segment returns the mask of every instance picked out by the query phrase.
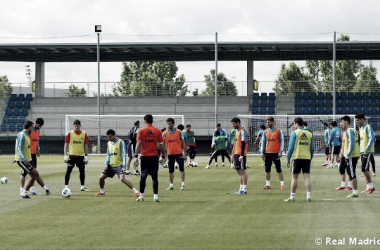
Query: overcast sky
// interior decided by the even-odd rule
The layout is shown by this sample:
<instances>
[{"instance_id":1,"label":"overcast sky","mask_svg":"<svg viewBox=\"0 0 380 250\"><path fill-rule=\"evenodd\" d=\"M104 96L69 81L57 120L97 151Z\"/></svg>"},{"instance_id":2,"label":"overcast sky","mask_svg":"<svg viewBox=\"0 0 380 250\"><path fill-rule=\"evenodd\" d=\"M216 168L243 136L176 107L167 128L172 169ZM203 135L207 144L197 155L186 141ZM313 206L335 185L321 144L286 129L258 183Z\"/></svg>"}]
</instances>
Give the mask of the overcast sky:
<instances>
[{"instance_id":1,"label":"overcast sky","mask_svg":"<svg viewBox=\"0 0 380 250\"><path fill-rule=\"evenodd\" d=\"M20 43L96 43L96 36L94 32L94 24L102 24L101 42L138 42L215 41L215 31L220 42L237 41L333 41L333 32L349 34L352 40L367 41L380 41L380 24L379 19L380 1L372 0L361 1L357 0L265 0L201 0L144 0L135 1L123 0L107 1L85 0L24 1L26 0L8 1L0 0L1 11L0 20L1 26L0 43ZM97 82L97 63L46 63L46 82ZM177 64L179 68L179 74L184 73L188 82L203 80L203 75L209 73L210 69L215 67L215 62L182 62ZM7 75L12 83L26 83L25 70L25 62L0 62L0 75ZM274 81L280 69L280 62L256 62L254 68L254 77L263 83ZM219 72L224 72L228 78L238 81L246 81L246 62L219 62ZM119 81L121 72L121 63L101 63L101 81ZM32 74L35 67L31 62Z\"/></svg>"}]
</instances>

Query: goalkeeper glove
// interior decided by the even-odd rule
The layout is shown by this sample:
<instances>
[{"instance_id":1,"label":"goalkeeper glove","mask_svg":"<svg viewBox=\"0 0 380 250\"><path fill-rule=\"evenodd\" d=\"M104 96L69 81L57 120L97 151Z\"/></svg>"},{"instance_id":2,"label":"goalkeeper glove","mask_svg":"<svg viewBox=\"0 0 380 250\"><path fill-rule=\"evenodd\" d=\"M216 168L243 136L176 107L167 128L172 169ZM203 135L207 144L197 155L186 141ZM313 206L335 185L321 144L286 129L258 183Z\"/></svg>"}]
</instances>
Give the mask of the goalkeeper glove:
<instances>
[{"instance_id":1,"label":"goalkeeper glove","mask_svg":"<svg viewBox=\"0 0 380 250\"><path fill-rule=\"evenodd\" d=\"M88 164L88 160L89 162L88 157L89 156L85 155L84 158L83 162L84 160L84 164Z\"/></svg>"},{"instance_id":2,"label":"goalkeeper glove","mask_svg":"<svg viewBox=\"0 0 380 250\"><path fill-rule=\"evenodd\" d=\"M70 160L69 155L66 154L64 157L64 162L66 163L70 162L68 161Z\"/></svg>"}]
</instances>

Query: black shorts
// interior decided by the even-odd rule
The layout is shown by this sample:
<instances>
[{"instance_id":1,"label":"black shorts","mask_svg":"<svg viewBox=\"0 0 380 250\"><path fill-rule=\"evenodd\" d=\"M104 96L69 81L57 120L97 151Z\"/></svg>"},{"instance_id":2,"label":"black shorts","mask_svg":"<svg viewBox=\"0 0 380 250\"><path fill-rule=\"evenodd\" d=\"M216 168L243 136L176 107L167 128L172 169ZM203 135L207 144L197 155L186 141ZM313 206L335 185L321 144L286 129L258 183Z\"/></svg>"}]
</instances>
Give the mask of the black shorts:
<instances>
[{"instance_id":1,"label":"black shorts","mask_svg":"<svg viewBox=\"0 0 380 250\"><path fill-rule=\"evenodd\" d=\"M355 179L356 179L356 167L359 157L350 157L347 162L347 159L345 159L345 160L347 167L347 173L350 179L350 180ZM342 162L341 163L342 165Z\"/></svg>"},{"instance_id":2,"label":"black shorts","mask_svg":"<svg viewBox=\"0 0 380 250\"><path fill-rule=\"evenodd\" d=\"M187 154L190 155L190 153L194 153L198 151L197 150L196 146L188 146L187 149Z\"/></svg>"},{"instance_id":3,"label":"black shorts","mask_svg":"<svg viewBox=\"0 0 380 250\"><path fill-rule=\"evenodd\" d=\"M303 174L308 173L310 173L311 160L307 159L295 159L294 161L293 159L291 173L293 174L297 174L301 173L301 170Z\"/></svg>"},{"instance_id":4,"label":"black shorts","mask_svg":"<svg viewBox=\"0 0 380 250\"><path fill-rule=\"evenodd\" d=\"M107 169L105 169L101 172L104 174L108 176L109 178L113 178L116 173L119 177L120 176L122 168L122 166L121 165L117 167L112 167L112 166L108 164Z\"/></svg>"},{"instance_id":5,"label":"black shorts","mask_svg":"<svg viewBox=\"0 0 380 250\"><path fill-rule=\"evenodd\" d=\"M37 168L37 155L35 154L31 154L33 165L34 163L34 168ZM23 168L21 171L21 175L24 177L26 177L28 174L26 171L25 172Z\"/></svg>"},{"instance_id":6,"label":"black shorts","mask_svg":"<svg viewBox=\"0 0 380 250\"><path fill-rule=\"evenodd\" d=\"M331 153L331 147L329 146L326 147L325 145L325 155L330 155Z\"/></svg>"},{"instance_id":7,"label":"black shorts","mask_svg":"<svg viewBox=\"0 0 380 250\"><path fill-rule=\"evenodd\" d=\"M141 177L146 178L148 174L151 175L156 175L158 174L159 166L159 160L158 156L141 156L140 161L141 159Z\"/></svg>"},{"instance_id":8,"label":"black shorts","mask_svg":"<svg viewBox=\"0 0 380 250\"><path fill-rule=\"evenodd\" d=\"M133 158L135 154L135 145L132 143L128 144L127 145L127 155L129 158Z\"/></svg>"},{"instance_id":9,"label":"black shorts","mask_svg":"<svg viewBox=\"0 0 380 250\"><path fill-rule=\"evenodd\" d=\"M366 156L365 158L364 154L361 154L361 162L362 172L370 171L369 170L369 165L372 157L374 157L374 155L372 154L368 154L367 158Z\"/></svg>"},{"instance_id":10,"label":"black shorts","mask_svg":"<svg viewBox=\"0 0 380 250\"><path fill-rule=\"evenodd\" d=\"M339 146L332 146L331 151L332 154L335 155L339 155L341 150L341 145L337 145Z\"/></svg>"},{"instance_id":11,"label":"black shorts","mask_svg":"<svg viewBox=\"0 0 380 250\"><path fill-rule=\"evenodd\" d=\"M234 159L234 169L238 170L241 169L245 170L247 168L246 165L246 156L243 156L243 157L242 161L239 161L240 154L239 156L239 154L235 154L233 155Z\"/></svg>"},{"instance_id":12,"label":"black shorts","mask_svg":"<svg viewBox=\"0 0 380 250\"><path fill-rule=\"evenodd\" d=\"M345 174L347 169L347 165L346 158L344 157L340 157L339 173L342 175L344 175Z\"/></svg>"},{"instance_id":13,"label":"black shorts","mask_svg":"<svg viewBox=\"0 0 380 250\"><path fill-rule=\"evenodd\" d=\"M169 173L174 173L175 162L177 162L178 163L179 171L182 172L184 171L184 159L182 154L176 154L174 155L168 155L168 163Z\"/></svg>"},{"instance_id":14,"label":"black shorts","mask_svg":"<svg viewBox=\"0 0 380 250\"><path fill-rule=\"evenodd\" d=\"M22 169L22 172L26 172L24 173L28 174L33 170L31 169L35 169L35 167L33 161L30 161L31 166L27 167L29 166L24 165L24 163L20 161L17 161L18 166Z\"/></svg>"},{"instance_id":15,"label":"black shorts","mask_svg":"<svg viewBox=\"0 0 380 250\"><path fill-rule=\"evenodd\" d=\"M265 172L267 173L271 172L271 168L272 162L273 162L276 168L277 173L282 173L281 162L280 158L278 157L278 153L265 153L264 156L265 168Z\"/></svg>"},{"instance_id":16,"label":"black shorts","mask_svg":"<svg viewBox=\"0 0 380 250\"><path fill-rule=\"evenodd\" d=\"M77 166L79 168L84 168L85 166L84 162L83 159L84 161L84 156L71 156L69 159L68 164L67 162L67 167L70 168L74 168L74 166Z\"/></svg>"}]
</instances>

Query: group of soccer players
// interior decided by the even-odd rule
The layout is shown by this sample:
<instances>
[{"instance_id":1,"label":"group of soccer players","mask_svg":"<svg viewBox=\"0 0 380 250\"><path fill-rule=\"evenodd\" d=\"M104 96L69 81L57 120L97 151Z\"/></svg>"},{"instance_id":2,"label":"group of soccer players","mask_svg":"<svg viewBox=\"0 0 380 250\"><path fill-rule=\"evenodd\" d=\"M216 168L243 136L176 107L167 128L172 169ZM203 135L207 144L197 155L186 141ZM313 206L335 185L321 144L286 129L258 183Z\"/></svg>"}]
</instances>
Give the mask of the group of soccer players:
<instances>
[{"instance_id":1,"label":"group of soccer players","mask_svg":"<svg viewBox=\"0 0 380 250\"><path fill-rule=\"evenodd\" d=\"M370 171L370 163L372 163L374 177L376 175L375 170L374 151L375 153L375 137L373 129L366 121L364 114L357 114L355 117L355 121L359 127L359 132L352 127L351 126L351 120L349 116L344 116L340 118L340 125L339 127L336 121L331 121L330 128L326 122L323 123L324 132L325 148L326 161L321 165L330 168L337 167L341 176L341 185L335 189L338 190L351 190L353 191L350 195L346 196L352 198L358 197L358 192L356 171L356 167L360 156L361 162L361 168L366 180L366 188L361 193L369 194L375 191L372 181ZM346 171L348 176L348 184L346 187ZM332 165L335 159L336 164Z\"/></svg>"},{"instance_id":2,"label":"group of soccer players","mask_svg":"<svg viewBox=\"0 0 380 250\"><path fill-rule=\"evenodd\" d=\"M152 177L153 185L154 201L159 203L158 192L158 172L159 164L164 164L168 155L169 183L168 190L174 190L174 174L175 164L178 164L181 180L181 190L185 189L185 165L188 153L190 157L188 166L193 166L196 153L195 137L190 125L186 125L186 132L181 124L175 127L175 121L171 118L167 119L168 129L163 132L153 126L153 116L148 114L144 116L144 127L140 128L140 122L136 120L127 137L128 146L122 140L116 136L116 132L111 128L106 132L108 140L105 166L99 178L100 191L95 196L105 196L105 179L118 175L119 179L132 190L138 201L144 201L144 193L148 174ZM348 197L358 197L356 167L359 157L361 157L362 171L366 177L367 187L362 193L372 193L375 189L372 183L369 168L369 162L373 160L374 148L374 133L370 125L366 121L363 114L356 114L355 119L360 127L359 132L350 127L350 117L344 115L340 120L340 129L335 121L331 122L331 130L324 122L326 150L326 155L335 157L341 176L341 184L336 190L354 190ZM22 170L20 181L20 198L29 199L28 192L33 195L37 194L34 185L35 181L44 188L46 195L51 193L36 170L39 153L39 132L44 123L43 118L38 118L35 123L29 121L25 122L23 131L18 134L16 141L15 160ZM213 159L217 162L217 157L222 154L222 166L224 166L224 156L228 159L232 168L236 170L239 177L240 189L234 194L245 195L247 188L246 159L248 147L247 131L240 125L240 118L234 117L231 122L233 128L228 136L218 123L212 141L212 146L214 150L206 167L208 170ZM306 125L301 117L294 119L294 129L290 137L287 158L287 167L292 161L292 169L291 196L284 201L294 201L298 175L302 172L305 179L306 193L306 200L311 202L310 166L314 151L314 141L312 132ZM273 116L268 116L266 120L267 128L263 126L259 134L260 142L260 154L264 162L266 181L264 189L271 189L270 177L272 164L274 164L280 183L280 189L285 190L284 178L280 159L284 150L284 137L282 131L275 127L275 122ZM73 124L74 128L66 135L64 147L64 162L68 164L65 176L65 188L69 188L70 175L74 167L78 167L80 173L81 191L89 191L85 186L85 166L88 162L88 136L81 128L80 120L75 120ZM129 167L132 161L135 169L134 174L140 176L140 192L124 177L129 173ZM326 162L322 165L332 168L333 161L326 157ZM346 171L349 179L347 188L345 183ZM232 148L232 157L228 154L227 147ZM30 175L28 182L24 186L26 174ZM141 174L137 169L141 160Z\"/></svg>"}]
</instances>

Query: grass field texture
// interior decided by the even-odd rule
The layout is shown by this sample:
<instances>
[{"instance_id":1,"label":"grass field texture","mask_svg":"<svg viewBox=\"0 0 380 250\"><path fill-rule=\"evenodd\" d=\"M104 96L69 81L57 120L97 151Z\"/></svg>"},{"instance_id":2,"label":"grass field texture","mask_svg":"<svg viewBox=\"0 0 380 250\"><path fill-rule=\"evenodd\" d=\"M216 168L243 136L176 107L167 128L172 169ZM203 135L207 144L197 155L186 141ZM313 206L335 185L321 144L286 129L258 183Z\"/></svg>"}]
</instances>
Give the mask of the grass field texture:
<instances>
[{"instance_id":1,"label":"grass field texture","mask_svg":"<svg viewBox=\"0 0 380 250\"><path fill-rule=\"evenodd\" d=\"M358 245L359 240L380 238L380 188L379 177L373 177L374 186L379 189L372 194L359 194L359 198L353 199L345 198L351 191L334 191L340 183L339 170L320 167L325 157L317 156L312 163L312 203L305 202L306 193L302 176L300 176L295 203L284 202L284 198L289 198L291 174L285 163L285 157L282 158L286 190L281 192L277 175L272 168L271 190L261 190L265 183L264 171L260 156L248 156L248 194L241 196L233 195L239 186L237 173L228 166L222 168L219 160L219 168L214 168L214 162L209 170L204 169L208 157L197 157L199 168L186 168L186 190L180 190L180 181L178 169L175 174L175 191L166 190L169 184L167 169L159 169L159 193L160 203L153 203L152 182L148 177L144 202L136 202L132 192L116 178L106 180L106 196L96 198L95 193L99 191L98 178L104 166L105 156L89 156L90 163L86 166L86 186L91 192L80 192L79 175L78 169L74 169L71 175L70 187L74 195L67 199L61 196L66 168L62 156L54 156L42 155L38 160L38 170L52 192L51 196L46 196L41 187L35 187L40 194L29 200L19 200L19 166L10 163L12 156L1 155L0 160L0 177L7 176L11 182L0 186L0 249L379 249L379 245ZM359 192L365 189L365 180L358 165L357 171ZM139 189L139 176L126 176ZM336 240L345 245L335 246L325 242ZM357 239L357 244L350 244L349 237ZM316 245L319 237L322 241L321 245Z\"/></svg>"}]
</instances>

